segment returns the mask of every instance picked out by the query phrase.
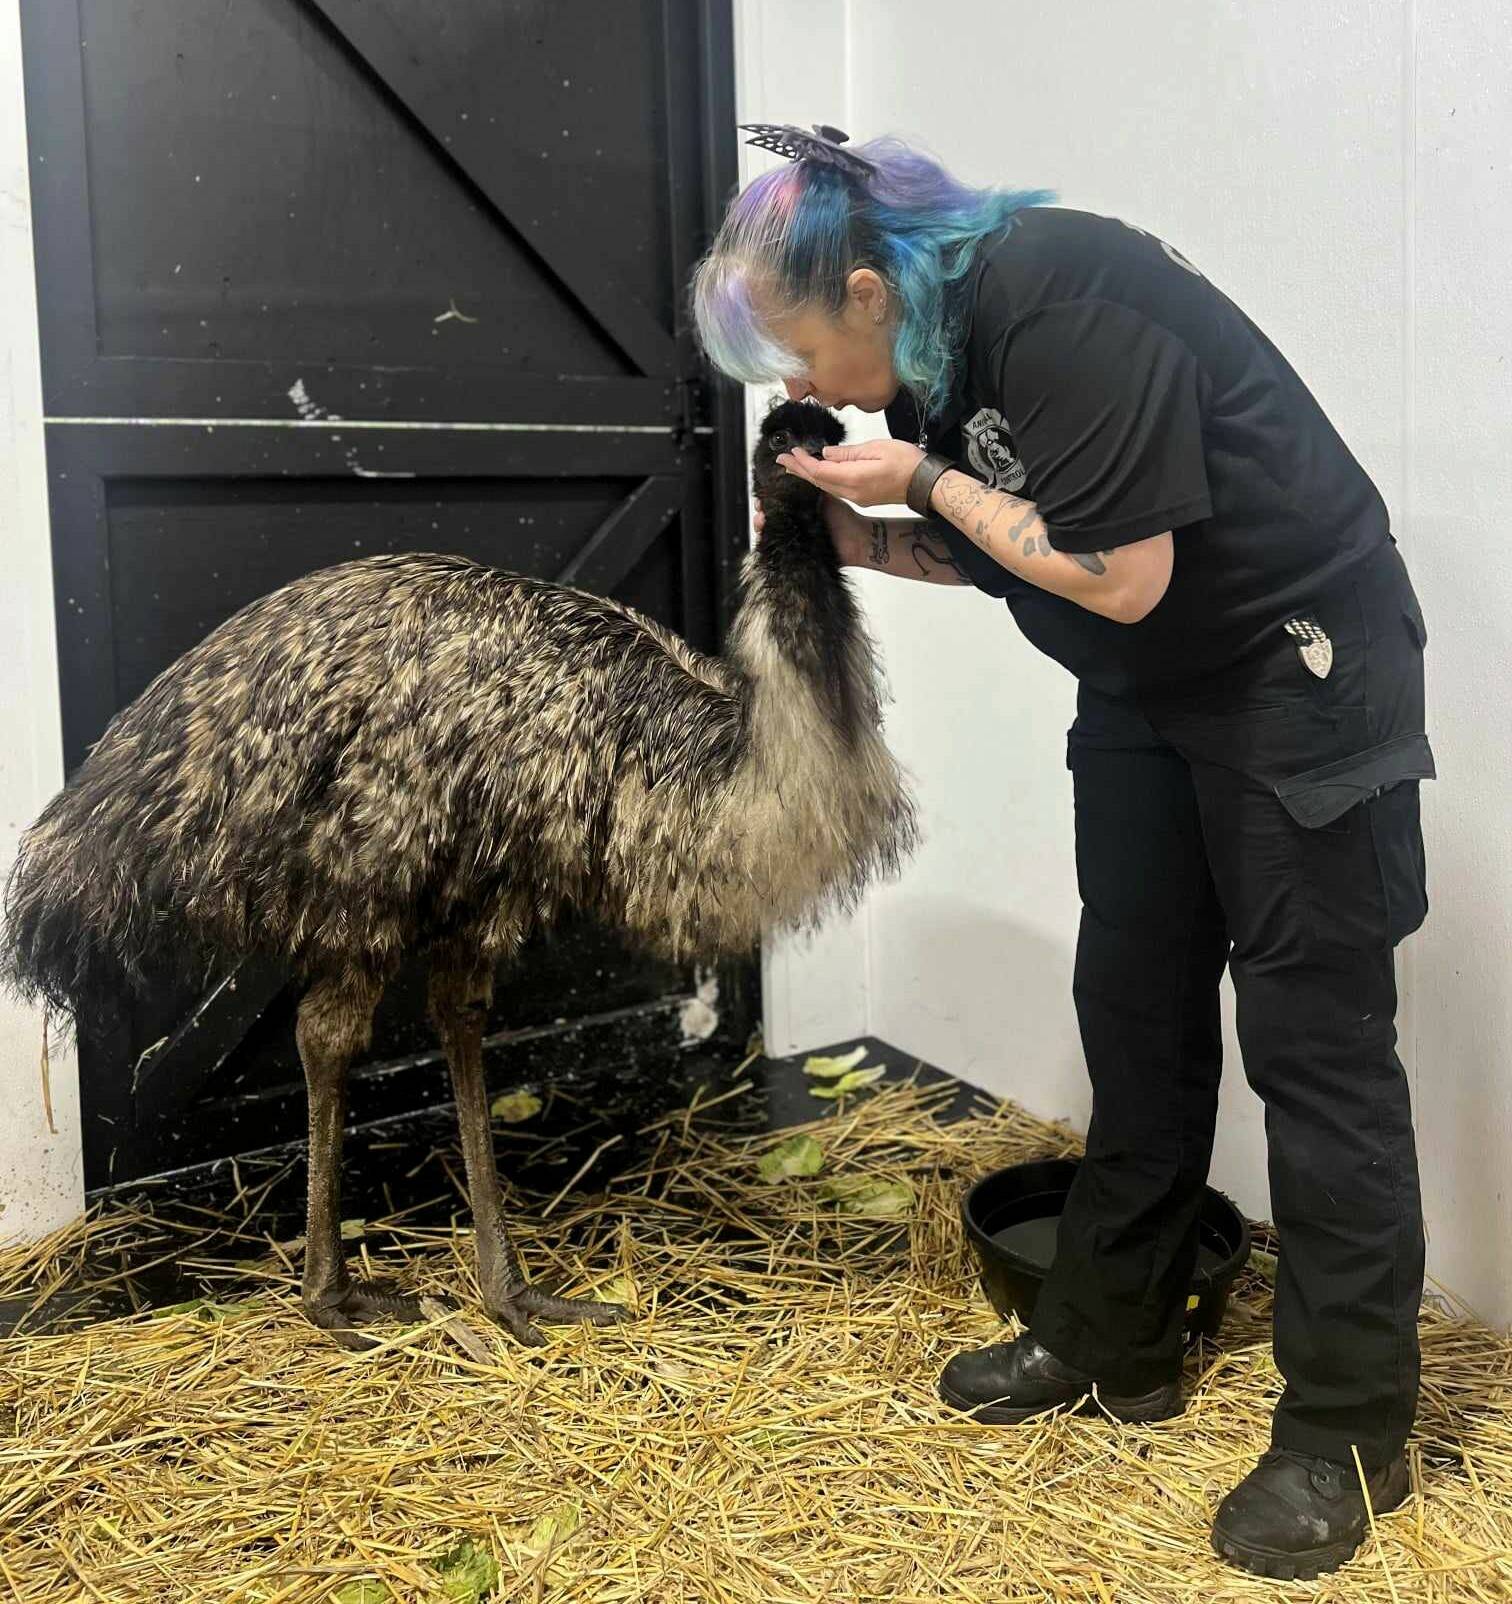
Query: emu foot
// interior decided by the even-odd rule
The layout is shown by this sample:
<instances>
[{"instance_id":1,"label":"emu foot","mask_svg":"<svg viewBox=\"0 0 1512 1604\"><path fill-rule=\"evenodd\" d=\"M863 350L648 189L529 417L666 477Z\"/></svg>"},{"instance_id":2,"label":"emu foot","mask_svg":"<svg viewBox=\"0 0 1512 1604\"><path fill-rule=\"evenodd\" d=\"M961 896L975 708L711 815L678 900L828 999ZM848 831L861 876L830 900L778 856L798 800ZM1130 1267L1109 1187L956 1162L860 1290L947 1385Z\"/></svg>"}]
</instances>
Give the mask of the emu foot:
<instances>
[{"instance_id":1,"label":"emu foot","mask_svg":"<svg viewBox=\"0 0 1512 1604\"><path fill-rule=\"evenodd\" d=\"M548 1339L533 1322L531 1316L548 1323L568 1323L585 1322L601 1326L617 1324L629 1318L629 1310L618 1304L551 1296L527 1285L517 1284L484 1299L486 1313L526 1346L543 1346Z\"/></svg>"},{"instance_id":2,"label":"emu foot","mask_svg":"<svg viewBox=\"0 0 1512 1604\"><path fill-rule=\"evenodd\" d=\"M420 1298L400 1293L390 1283L347 1280L336 1287L320 1292L305 1292L302 1302L305 1314L314 1325L329 1332L339 1345L351 1351L366 1351L376 1346L376 1342L354 1329L354 1320L366 1317L385 1316L408 1322L419 1322L425 1318Z\"/></svg>"}]
</instances>

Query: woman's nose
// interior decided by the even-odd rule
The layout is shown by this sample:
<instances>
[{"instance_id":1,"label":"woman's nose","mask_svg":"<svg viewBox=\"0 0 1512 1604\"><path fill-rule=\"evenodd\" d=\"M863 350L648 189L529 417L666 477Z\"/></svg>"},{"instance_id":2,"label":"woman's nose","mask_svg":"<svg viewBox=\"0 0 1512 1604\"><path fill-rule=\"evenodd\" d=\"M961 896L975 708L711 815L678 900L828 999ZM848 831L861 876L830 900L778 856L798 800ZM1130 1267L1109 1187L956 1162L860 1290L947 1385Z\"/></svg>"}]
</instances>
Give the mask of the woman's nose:
<instances>
[{"instance_id":1,"label":"woman's nose","mask_svg":"<svg viewBox=\"0 0 1512 1604\"><path fill-rule=\"evenodd\" d=\"M800 401L806 398L810 391L810 385L805 381L786 377L783 382L787 398L791 401Z\"/></svg>"}]
</instances>

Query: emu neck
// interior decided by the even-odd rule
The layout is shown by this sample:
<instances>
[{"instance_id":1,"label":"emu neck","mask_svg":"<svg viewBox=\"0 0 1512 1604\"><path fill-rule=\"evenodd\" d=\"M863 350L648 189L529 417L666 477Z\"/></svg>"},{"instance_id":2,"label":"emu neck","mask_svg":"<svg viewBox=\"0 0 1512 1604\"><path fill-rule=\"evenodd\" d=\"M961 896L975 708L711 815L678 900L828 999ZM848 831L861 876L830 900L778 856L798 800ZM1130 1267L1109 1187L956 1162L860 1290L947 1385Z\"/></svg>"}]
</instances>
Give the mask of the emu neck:
<instances>
[{"instance_id":1,"label":"emu neck","mask_svg":"<svg viewBox=\"0 0 1512 1604\"><path fill-rule=\"evenodd\" d=\"M871 681L871 657L860 631L856 610L824 522L819 498L804 494L769 503L763 535L745 570L745 596L733 634L732 657L759 691L794 699L793 716L806 707L816 712L848 743L876 713Z\"/></svg>"}]
</instances>

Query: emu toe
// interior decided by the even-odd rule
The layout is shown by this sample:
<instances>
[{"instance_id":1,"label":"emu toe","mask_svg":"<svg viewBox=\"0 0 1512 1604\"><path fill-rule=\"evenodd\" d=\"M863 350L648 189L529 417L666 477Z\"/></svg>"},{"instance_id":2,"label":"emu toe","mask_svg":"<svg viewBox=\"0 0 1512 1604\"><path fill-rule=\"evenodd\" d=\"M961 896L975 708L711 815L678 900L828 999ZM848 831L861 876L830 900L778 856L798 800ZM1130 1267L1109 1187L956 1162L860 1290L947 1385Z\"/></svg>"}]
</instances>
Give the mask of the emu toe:
<instances>
[{"instance_id":1,"label":"emu toe","mask_svg":"<svg viewBox=\"0 0 1512 1604\"><path fill-rule=\"evenodd\" d=\"M543 1346L548 1339L533 1322L532 1317L548 1323L588 1323L605 1326L621 1323L629 1317L629 1312L623 1305L590 1300L554 1297L529 1286L516 1286L503 1294L485 1299L485 1308L489 1315L526 1346Z\"/></svg>"},{"instance_id":2,"label":"emu toe","mask_svg":"<svg viewBox=\"0 0 1512 1604\"><path fill-rule=\"evenodd\" d=\"M1255 1469L1222 1501L1212 1532L1212 1546L1221 1557L1252 1573L1279 1580L1311 1580L1344 1564L1356 1552L1368 1530L1369 1516L1355 1466L1275 1448L1263 1455ZM1409 1494L1410 1484L1405 1459L1399 1457L1389 1465L1367 1475L1371 1509L1377 1516L1399 1506Z\"/></svg>"},{"instance_id":3,"label":"emu toe","mask_svg":"<svg viewBox=\"0 0 1512 1604\"><path fill-rule=\"evenodd\" d=\"M376 1346L375 1341L354 1329L356 1319L384 1316L407 1322L420 1322L424 1317L419 1298L398 1292L388 1283L349 1280L329 1291L316 1294L306 1293L303 1299L304 1313L314 1325L328 1332L339 1345L351 1351L366 1351Z\"/></svg>"}]
</instances>

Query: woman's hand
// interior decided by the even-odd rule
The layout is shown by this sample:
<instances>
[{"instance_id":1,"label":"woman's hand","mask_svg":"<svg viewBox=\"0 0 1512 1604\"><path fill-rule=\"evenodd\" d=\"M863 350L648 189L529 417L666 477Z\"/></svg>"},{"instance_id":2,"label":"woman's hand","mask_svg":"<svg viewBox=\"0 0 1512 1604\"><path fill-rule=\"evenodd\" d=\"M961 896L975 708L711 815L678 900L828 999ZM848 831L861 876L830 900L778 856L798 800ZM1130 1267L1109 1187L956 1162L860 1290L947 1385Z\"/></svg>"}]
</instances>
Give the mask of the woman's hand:
<instances>
[{"instance_id":1,"label":"woman's hand","mask_svg":"<svg viewBox=\"0 0 1512 1604\"><path fill-rule=\"evenodd\" d=\"M904 503L908 484L924 453L918 446L902 440L877 440L858 444L825 447L822 458L816 458L800 447L777 456L777 462L790 473L831 494L863 507Z\"/></svg>"}]
</instances>

